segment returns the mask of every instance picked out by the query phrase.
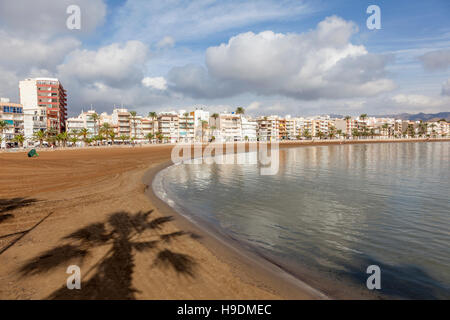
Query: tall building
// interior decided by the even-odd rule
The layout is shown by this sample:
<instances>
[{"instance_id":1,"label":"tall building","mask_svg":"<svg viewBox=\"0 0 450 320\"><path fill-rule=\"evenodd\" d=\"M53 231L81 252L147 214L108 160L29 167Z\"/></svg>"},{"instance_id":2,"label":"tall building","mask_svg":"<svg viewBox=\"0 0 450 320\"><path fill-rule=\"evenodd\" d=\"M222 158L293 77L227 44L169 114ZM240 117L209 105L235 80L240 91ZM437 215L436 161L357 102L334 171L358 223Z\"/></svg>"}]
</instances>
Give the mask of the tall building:
<instances>
[{"instance_id":1,"label":"tall building","mask_svg":"<svg viewBox=\"0 0 450 320\"><path fill-rule=\"evenodd\" d=\"M50 130L60 133L66 130L67 107L66 92L59 80L55 78L29 78L19 82L20 103L23 105L24 117L24 131L26 138L31 138L36 131L43 130L43 131Z\"/></svg>"}]
</instances>

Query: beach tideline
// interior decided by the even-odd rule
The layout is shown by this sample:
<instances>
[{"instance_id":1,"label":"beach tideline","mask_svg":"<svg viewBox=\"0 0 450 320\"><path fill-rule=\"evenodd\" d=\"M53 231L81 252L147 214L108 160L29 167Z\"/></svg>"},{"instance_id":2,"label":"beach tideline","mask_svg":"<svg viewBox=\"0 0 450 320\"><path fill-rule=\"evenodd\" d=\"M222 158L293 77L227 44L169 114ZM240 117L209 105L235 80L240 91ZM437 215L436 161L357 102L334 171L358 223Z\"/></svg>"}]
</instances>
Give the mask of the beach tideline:
<instances>
[{"instance_id":1,"label":"beach tideline","mask_svg":"<svg viewBox=\"0 0 450 320\"><path fill-rule=\"evenodd\" d=\"M28 158L26 153L0 153L0 194L1 216L5 218L0 221L0 299L254 299L309 299L318 298L309 292L271 275L240 256L213 244L207 236L165 206L144 194L148 187L142 181L145 174L169 163L172 146L157 145L143 148L101 148L47 151L39 150L39 157ZM71 265L79 265L81 270L81 290L70 290L66 289L67 269Z\"/></svg>"}]
</instances>

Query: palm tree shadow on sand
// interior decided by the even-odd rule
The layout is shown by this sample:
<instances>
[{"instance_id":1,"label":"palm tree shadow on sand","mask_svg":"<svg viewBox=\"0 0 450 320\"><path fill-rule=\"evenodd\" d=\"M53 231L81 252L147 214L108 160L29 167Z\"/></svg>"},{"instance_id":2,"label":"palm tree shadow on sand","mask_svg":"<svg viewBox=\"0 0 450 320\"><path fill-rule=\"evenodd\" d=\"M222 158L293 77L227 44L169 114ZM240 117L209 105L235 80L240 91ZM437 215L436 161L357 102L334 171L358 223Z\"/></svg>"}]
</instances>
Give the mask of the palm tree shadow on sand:
<instances>
[{"instance_id":1,"label":"palm tree shadow on sand","mask_svg":"<svg viewBox=\"0 0 450 320\"><path fill-rule=\"evenodd\" d=\"M10 213L9 212L22 207L28 206L37 201L36 199L18 198L12 198L8 199L0 199L0 223L14 217L14 215Z\"/></svg>"},{"instance_id":2,"label":"palm tree shadow on sand","mask_svg":"<svg viewBox=\"0 0 450 320\"><path fill-rule=\"evenodd\" d=\"M135 294L139 291L132 286L132 277L135 265L134 256L136 252L142 252L153 251L156 255L155 261L150 267L172 268L178 274L194 278L196 263L194 259L188 255L171 251L165 245L176 238L187 235L193 238L199 237L192 233L182 231L160 235L154 232L145 234L157 239L148 241L139 241L139 236L148 231L160 230L164 224L172 220L172 217L162 217L153 219L149 221L149 217L152 211L131 214L126 212L118 212L111 214L105 222L92 224L78 230L62 239L71 243L56 247L32 259L20 269L21 276L27 276L45 273L59 266L68 266L72 264L81 265L86 257L90 255L93 249L103 246L110 246L110 248L98 262L82 275L83 279L90 278L86 281L82 281L81 290L68 290L65 284L58 290L52 293L47 299L135 299Z\"/></svg>"}]
</instances>

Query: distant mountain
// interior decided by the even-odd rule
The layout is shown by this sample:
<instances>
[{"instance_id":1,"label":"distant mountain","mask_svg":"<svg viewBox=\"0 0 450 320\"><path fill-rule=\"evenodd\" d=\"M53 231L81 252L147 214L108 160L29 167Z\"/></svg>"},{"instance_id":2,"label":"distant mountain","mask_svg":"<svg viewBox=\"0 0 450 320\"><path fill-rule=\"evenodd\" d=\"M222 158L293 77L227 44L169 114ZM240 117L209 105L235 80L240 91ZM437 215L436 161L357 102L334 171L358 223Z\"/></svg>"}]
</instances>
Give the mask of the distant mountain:
<instances>
[{"instance_id":1,"label":"distant mountain","mask_svg":"<svg viewBox=\"0 0 450 320\"><path fill-rule=\"evenodd\" d=\"M439 113L429 114L421 113L415 114L403 113L399 114L383 115L372 115L370 116L378 117L382 117L399 119L403 120L420 121L420 120L425 121L437 121L441 119L445 119L450 122L450 112L441 112Z\"/></svg>"}]
</instances>

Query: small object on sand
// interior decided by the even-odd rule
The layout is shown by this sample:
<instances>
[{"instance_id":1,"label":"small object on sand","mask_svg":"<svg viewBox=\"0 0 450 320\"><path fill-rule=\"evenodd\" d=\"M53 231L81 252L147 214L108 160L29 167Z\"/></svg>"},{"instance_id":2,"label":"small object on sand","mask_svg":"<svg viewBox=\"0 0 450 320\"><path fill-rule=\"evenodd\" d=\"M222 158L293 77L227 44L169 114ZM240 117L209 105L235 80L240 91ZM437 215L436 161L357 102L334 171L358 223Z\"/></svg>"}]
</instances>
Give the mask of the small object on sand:
<instances>
[{"instance_id":1,"label":"small object on sand","mask_svg":"<svg viewBox=\"0 0 450 320\"><path fill-rule=\"evenodd\" d=\"M39 156L39 154L35 151L37 150L33 149L28 152L28 157L32 158L31 157Z\"/></svg>"}]
</instances>

